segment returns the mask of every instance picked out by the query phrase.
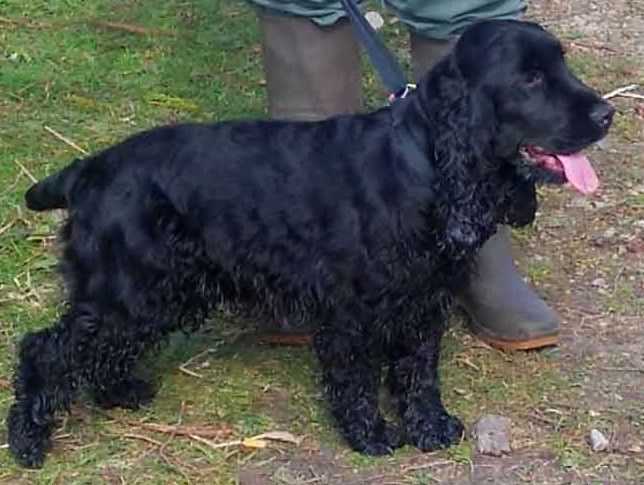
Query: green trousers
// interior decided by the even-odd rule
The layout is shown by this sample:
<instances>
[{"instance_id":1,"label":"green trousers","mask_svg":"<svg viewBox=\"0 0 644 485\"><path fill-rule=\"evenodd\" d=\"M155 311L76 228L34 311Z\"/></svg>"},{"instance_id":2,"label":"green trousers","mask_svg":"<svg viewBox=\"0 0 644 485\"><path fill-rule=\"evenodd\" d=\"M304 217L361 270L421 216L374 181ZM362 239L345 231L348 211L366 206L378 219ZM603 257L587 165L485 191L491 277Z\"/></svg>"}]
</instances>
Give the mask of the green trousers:
<instances>
[{"instance_id":1,"label":"green trousers","mask_svg":"<svg viewBox=\"0 0 644 485\"><path fill-rule=\"evenodd\" d=\"M383 0L384 5L403 22L411 31L431 39L441 40L448 39L460 34L467 26L479 20L494 19L518 19L526 9L524 0ZM326 26L330 25L345 15L340 2L335 0L248 0L251 4L283 14L307 17L314 21L317 25Z\"/></svg>"}]
</instances>

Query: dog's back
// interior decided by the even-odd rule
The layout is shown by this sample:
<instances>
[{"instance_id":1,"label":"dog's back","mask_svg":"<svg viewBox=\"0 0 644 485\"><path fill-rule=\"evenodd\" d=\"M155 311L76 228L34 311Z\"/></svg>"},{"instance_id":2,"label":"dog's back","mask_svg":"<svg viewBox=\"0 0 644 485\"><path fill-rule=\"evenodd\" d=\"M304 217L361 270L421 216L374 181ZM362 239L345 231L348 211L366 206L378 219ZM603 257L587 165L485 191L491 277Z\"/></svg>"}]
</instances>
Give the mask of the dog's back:
<instances>
[{"instance_id":1,"label":"dog's back","mask_svg":"<svg viewBox=\"0 0 644 485\"><path fill-rule=\"evenodd\" d=\"M56 201L66 200L70 209L70 223L84 227L85 237L99 242L116 231L123 234L123 239L139 257L150 256L150 248L163 244L160 229L171 215L190 234L202 241L209 258L224 270L245 281L288 278L288 286L298 282L307 290L339 283L342 278L355 281L358 274L367 274L366 266L376 264L401 235L401 228L411 232L422 223L417 206L408 208L410 193L429 192L425 180L418 180L413 188L404 167L396 167L382 152L391 149L391 141L382 119L387 113L377 113L345 124L341 117L327 122L305 124L282 122L246 121L161 127L139 134L82 162L75 162L74 170L66 169L30 189L32 207L38 200L34 194L57 193Z\"/></svg>"}]
</instances>

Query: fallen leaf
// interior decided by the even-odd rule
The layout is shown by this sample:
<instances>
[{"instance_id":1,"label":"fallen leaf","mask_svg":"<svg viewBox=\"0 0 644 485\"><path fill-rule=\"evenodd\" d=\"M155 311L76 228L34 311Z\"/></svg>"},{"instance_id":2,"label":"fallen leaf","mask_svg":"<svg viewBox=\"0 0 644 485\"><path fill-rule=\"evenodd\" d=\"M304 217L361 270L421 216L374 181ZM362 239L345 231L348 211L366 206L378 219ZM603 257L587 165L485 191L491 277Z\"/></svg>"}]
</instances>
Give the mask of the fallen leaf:
<instances>
[{"instance_id":1,"label":"fallen leaf","mask_svg":"<svg viewBox=\"0 0 644 485\"><path fill-rule=\"evenodd\" d=\"M285 442L294 444L299 445L301 441L301 438L297 438L292 434L288 432L282 431L273 431L269 432L266 432L249 439L259 439L277 441Z\"/></svg>"},{"instance_id":2,"label":"fallen leaf","mask_svg":"<svg viewBox=\"0 0 644 485\"><path fill-rule=\"evenodd\" d=\"M257 449L261 449L266 448L267 444L265 440L254 437L253 438L243 439L241 445L247 448Z\"/></svg>"}]
</instances>

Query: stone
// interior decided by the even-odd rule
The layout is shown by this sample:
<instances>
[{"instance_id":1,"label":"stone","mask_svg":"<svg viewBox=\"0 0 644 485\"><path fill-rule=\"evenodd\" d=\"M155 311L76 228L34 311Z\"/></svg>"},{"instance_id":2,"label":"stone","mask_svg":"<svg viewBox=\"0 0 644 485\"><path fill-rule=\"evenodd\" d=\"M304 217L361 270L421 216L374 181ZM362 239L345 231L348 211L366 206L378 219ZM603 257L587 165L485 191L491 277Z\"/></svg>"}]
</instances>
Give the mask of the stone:
<instances>
[{"instance_id":1,"label":"stone","mask_svg":"<svg viewBox=\"0 0 644 485\"><path fill-rule=\"evenodd\" d=\"M592 429L589 434L588 438L588 442L593 452L598 452L607 451L609 444L609 442L601 432L596 429Z\"/></svg>"},{"instance_id":2,"label":"stone","mask_svg":"<svg viewBox=\"0 0 644 485\"><path fill-rule=\"evenodd\" d=\"M510 442L510 432L511 420L507 417L495 415L483 415L476 422L474 428L474 435L476 439L476 448L479 453L489 455L500 456L511 451Z\"/></svg>"},{"instance_id":3,"label":"stone","mask_svg":"<svg viewBox=\"0 0 644 485\"><path fill-rule=\"evenodd\" d=\"M373 29L377 31L378 30L383 27L384 23L384 19L378 12L374 11L367 11L364 16Z\"/></svg>"}]
</instances>

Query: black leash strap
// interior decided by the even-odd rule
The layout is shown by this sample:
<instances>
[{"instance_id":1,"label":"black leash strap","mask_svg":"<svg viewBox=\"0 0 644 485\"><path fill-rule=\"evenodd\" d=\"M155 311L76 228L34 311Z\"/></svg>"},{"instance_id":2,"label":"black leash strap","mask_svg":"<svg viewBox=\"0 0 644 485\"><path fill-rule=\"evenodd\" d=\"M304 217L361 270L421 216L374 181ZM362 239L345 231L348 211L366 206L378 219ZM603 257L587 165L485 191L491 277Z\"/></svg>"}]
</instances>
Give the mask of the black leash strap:
<instances>
[{"instance_id":1,"label":"black leash strap","mask_svg":"<svg viewBox=\"0 0 644 485\"><path fill-rule=\"evenodd\" d=\"M415 86L407 83L405 74L392 53L385 45L379 37L373 28L366 19L359 8L353 0L340 0L341 3L351 23L358 40L367 53L380 77L382 82L390 91L394 99L399 98L404 98Z\"/></svg>"}]
</instances>

